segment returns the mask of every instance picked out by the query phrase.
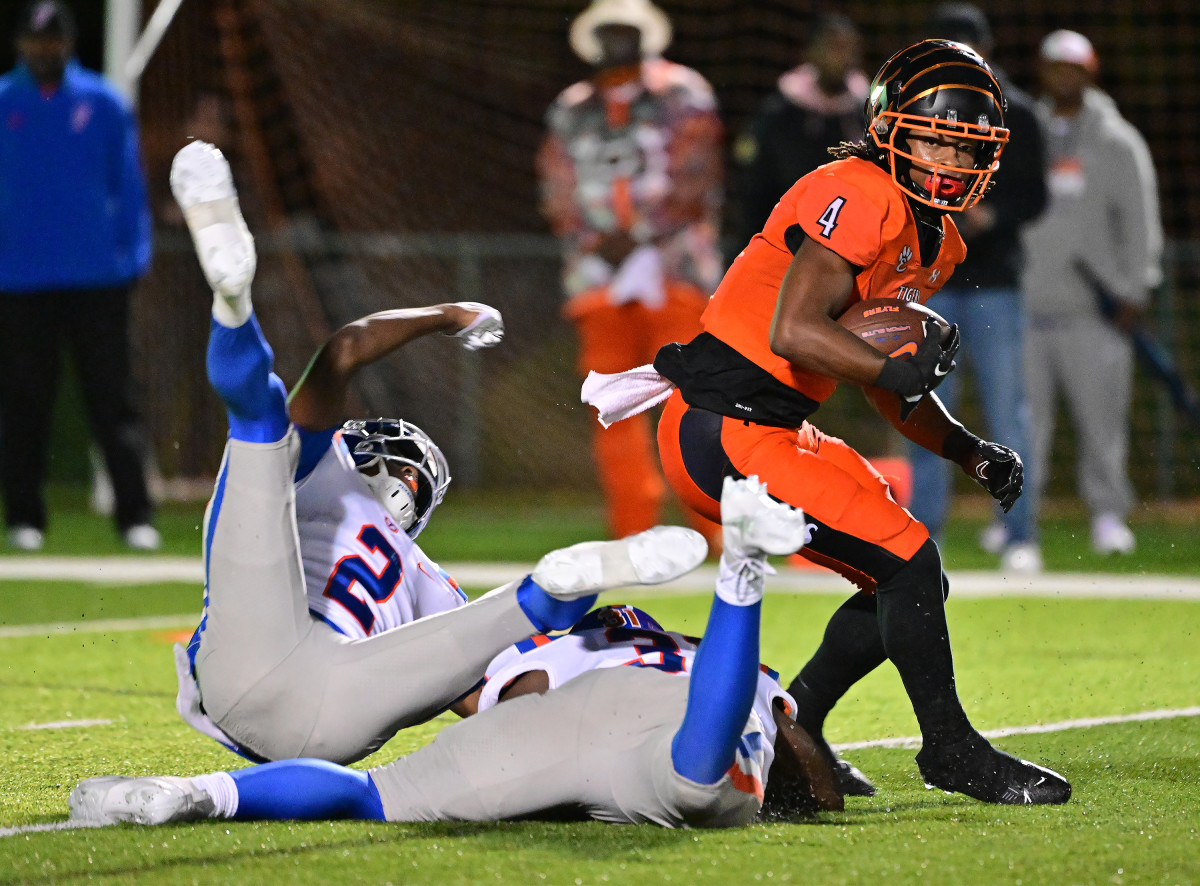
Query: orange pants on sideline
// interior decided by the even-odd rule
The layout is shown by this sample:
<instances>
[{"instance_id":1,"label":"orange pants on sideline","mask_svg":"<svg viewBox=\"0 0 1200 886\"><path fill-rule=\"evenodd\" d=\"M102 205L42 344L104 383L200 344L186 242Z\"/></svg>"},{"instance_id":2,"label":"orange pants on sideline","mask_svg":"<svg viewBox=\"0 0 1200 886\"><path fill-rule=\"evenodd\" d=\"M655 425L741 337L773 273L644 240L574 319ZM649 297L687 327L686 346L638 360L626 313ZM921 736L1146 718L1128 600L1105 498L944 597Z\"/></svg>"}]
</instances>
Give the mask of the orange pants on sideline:
<instances>
[{"instance_id":1,"label":"orange pants on sideline","mask_svg":"<svg viewBox=\"0 0 1200 886\"><path fill-rule=\"evenodd\" d=\"M707 295L689 284L667 281L665 306L652 310L637 302L614 306L609 301L606 288L589 290L571 299L563 313L575 325L579 349L578 369L584 377L588 371L615 373L653 362L659 348L671 342L688 342L700 332L699 318L707 303ZM593 451L600 485L605 497L610 531L616 539L657 525L667 490L656 454L650 416L643 414L618 422L606 429L594 424ZM720 551L719 514L716 524L685 507L689 522L710 541L710 550Z\"/></svg>"},{"instance_id":2,"label":"orange pants on sideline","mask_svg":"<svg viewBox=\"0 0 1200 886\"><path fill-rule=\"evenodd\" d=\"M719 519L722 476L758 475L772 496L803 509L815 529L812 540L801 552L806 558L839 572L865 590L871 590L907 562L929 537L927 529L893 498L887 483L873 466L844 441L825 434L807 423L798 429L767 427L689 407L675 390L663 410L658 429L659 450L666 477L683 501L710 519Z\"/></svg>"}]
</instances>

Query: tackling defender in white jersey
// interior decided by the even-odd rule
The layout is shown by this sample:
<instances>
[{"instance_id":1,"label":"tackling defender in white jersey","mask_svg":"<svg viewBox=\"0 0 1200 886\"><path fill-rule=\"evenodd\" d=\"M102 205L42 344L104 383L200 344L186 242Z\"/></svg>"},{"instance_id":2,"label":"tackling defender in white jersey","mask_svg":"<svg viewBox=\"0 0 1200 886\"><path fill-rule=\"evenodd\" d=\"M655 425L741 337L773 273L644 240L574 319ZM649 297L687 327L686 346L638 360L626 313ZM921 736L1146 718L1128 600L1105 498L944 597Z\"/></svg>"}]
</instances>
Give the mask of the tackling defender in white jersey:
<instances>
[{"instance_id":1,"label":"tackling defender in white jersey","mask_svg":"<svg viewBox=\"0 0 1200 886\"><path fill-rule=\"evenodd\" d=\"M189 724L254 761L305 756L346 763L372 753L397 731L443 711L477 684L490 658L507 645L539 631L567 628L591 607L596 592L610 586L667 581L695 567L707 553L701 535L679 527L659 527L617 542L580 545L545 556L532 574L470 603L414 542L450 483L447 461L428 435L407 421L383 419L342 422L346 390L355 371L420 336L441 332L458 337L467 348L491 347L504 335L500 314L484 304L462 303L376 313L343 327L317 352L289 402L251 308L250 287L256 264L253 241L242 218L229 166L217 148L195 141L180 151L172 167L171 186L187 220L202 268L215 294L207 360L209 380L227 408L231 434L205 521L206 608L189 648L176 647L180 713Z\"/></svg>"},{"instance_id":2,"label":"tackling defender in white jersey","mask_svg":"<svg viewBox=\"0 0 1200 886\"><path fill-rule=\"evenodd\" d=\"M804 514L771 498L755 477L725 481L722 503L724 550L705 636L700 643L662 629L640 610L613 606L591 614L563 638L535 637L502 653L491 663L477 714L444 729L428 746L395 762L364 772L313 760L290 760L189 778L100 776L80 783L69 799L72 820L89 826L127 822L154 824L209 818L245 820L351 818L397 821L484 821L534 817L590 817L601 821L701 827L734 826L753 821L775 781L801 787L815 808L842 809L829 766L810 739L789 717L790 697L757 662L766 555L792 553L808 539ZM663 538L662 547L674 547L679 538Z\"/></svg>"}]
</instances>

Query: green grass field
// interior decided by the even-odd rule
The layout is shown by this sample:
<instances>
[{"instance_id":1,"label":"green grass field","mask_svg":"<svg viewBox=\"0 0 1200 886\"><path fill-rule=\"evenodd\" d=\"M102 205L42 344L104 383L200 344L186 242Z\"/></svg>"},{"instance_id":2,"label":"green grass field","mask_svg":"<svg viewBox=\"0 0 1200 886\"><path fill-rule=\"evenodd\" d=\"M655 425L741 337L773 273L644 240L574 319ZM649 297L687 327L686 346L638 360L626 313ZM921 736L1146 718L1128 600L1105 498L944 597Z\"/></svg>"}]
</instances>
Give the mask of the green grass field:
<instances>
[{"instance_id":1,"label":"green grass field","mask_svg":"<svg viewBox=\"0 0 1200 886\"><path fill-rule=\"evenodd\" d=\"M870 747L846 753L880 788L872 799L850 798L845 813L721 832L667 831L650 827L543 823L396 825L374 823L254 824L215 822L167 827L35 832L0 837L0 882L209 883L791 883L1062 884L1200 883L1200 716L1080 726L996 739L1001 747L1066 773L1076 792L1069 805L1053 808L994 807L923 789L909 748ZM185 585L109 586L75 582L0 582L0 829L60 822L66 815L66 795L79 779L104 773L196 772L238 766L239 759L186 728L176 719L170 643L186 631L199 604L199 588ZM990 730L1192 708L1200 703L1200 602L1063 598L952 598L948 606L963 701L979 729ZM435 556L446 561L485 558L528 561L549 547L597 534L594 509L572 498L534 504L480 497L469 510L446 507L422 541ZM1197 544L1190 526L1165 520L1140 524L1137 561L1098 561L1087 554L1083 522L1069 514L1046 530L1046 555L1052 568L1197 575ZM887 665L861 683L830 717L830 740L846 743L916 735L916 724L895 673ZM841 596L767 594L762 657L789 678L807 658ZM669 626L697 633L708 609L704 594L635 598ZM73 534L52 530L50 544L99 554L120 552L104 521L73 512ZM163 516L169 551L182 554L197 550L198 508L180 505ZM967 520L947 539L947 561L971 569L991 564L972 547L981 520ZM448 719L404 732L368 762L379 764L424 744ZM97 619L135 619L158 617L151 629L133 621L113 630L95 631Z\"/></svg>"}]
</instances>

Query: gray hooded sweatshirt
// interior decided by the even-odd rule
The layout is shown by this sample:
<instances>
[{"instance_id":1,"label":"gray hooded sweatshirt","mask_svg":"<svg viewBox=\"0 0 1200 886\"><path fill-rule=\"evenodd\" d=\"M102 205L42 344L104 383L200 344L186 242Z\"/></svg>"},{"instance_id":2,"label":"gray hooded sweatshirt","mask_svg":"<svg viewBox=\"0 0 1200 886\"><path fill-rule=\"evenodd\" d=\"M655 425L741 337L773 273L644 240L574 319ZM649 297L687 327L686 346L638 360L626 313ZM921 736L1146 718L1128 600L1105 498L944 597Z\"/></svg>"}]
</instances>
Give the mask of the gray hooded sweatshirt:
<instances>
[{"instance_id":1,"label":"gray hooded sweatshirt","mask_svg":"<svg viewBox=\"0 0 1200 886\"><path fill-rule=\"evenodd\" d=\"M1087 88L1080 111L1072 118L1055 116L1045 100L1037 106L1046 136L1049 200L1045 213L1022 230L1026 261L1023 278L1027 310L1033 320L1052 321L1056 317L1100 314L1096 292L1081 264L1115 297L1136 307L1146 307L1151 289L1161 283L1162 231L1155 173L1147 144L1131 124L1122 117L1112 99L1096 88Z\"/></svg>"}]
</instances>

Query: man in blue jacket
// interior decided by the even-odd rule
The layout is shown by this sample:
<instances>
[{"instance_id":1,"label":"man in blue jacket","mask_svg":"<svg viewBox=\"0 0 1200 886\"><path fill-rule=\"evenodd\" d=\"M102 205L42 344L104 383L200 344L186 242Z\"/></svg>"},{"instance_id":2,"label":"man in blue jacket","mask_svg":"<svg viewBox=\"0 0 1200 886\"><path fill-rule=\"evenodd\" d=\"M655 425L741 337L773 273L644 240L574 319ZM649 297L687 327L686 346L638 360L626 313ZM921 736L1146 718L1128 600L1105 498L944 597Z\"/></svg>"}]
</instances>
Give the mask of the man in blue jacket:
<instances>
[{"instance_id":1,"label":"man in blue jacket","mask_svg":"<svg viewBox=\"0 0 1200 886\"><path fill-rule=\"evenodd\" d=\"M47 519L43 491L50 423L64 343L76 367L90 425L103 453L115 488L117 525L127 545L138 550L159 547L143 471L143 439L130 388L128 313L132 286L147 269L151 258L150 219L135 120L124 99L98 74L82 68L74 58L75 21L61 0L34 0L19 19L16 42L18 65L0 79L0 483L10 546L32 551L42 547Z\"/></svg>"}]
</instances>

